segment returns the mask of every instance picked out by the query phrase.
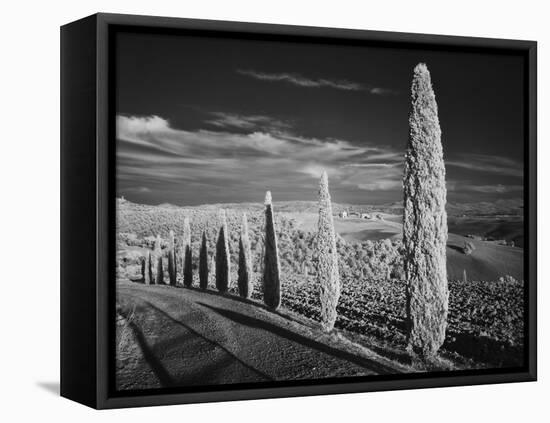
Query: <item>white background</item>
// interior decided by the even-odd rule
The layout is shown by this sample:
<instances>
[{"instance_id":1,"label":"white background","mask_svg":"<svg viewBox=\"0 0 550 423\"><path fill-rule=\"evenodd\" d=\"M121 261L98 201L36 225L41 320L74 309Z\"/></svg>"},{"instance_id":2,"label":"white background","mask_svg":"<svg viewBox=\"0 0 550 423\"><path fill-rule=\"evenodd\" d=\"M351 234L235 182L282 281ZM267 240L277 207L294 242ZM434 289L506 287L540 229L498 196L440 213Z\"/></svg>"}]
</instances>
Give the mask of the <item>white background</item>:
<instances>
[{"instance_id":1,"label":"white background","mask_svg":"<svg viewBox=\"0 0 550 423\"><path fill-rule=\"evenodd\" d=\"M99 419L106 421L224 421L279 421L422 421L426 422L543 421L549 417L549 370L544 355L548 353L548 325L550 321L547 280L549 275L547 262L549 249L547 241L539 242L539 382L530 383L254 401L214 404L161 407L97 412L57 396L59 371L59 26L98 11L257 22L536 40L539 44L539 240L550 239L548 185L550 181L548 135L550 60L550 25L543 1L413 1L300 1L296 0L256 1L232 0L228 1L96 0L56 2L18 0L3 3L0 44L0 102L2 109L0 128L1 215L0 318L0 420L5 422L42 420L83 422Z\"/></svg>"}]
</instances>

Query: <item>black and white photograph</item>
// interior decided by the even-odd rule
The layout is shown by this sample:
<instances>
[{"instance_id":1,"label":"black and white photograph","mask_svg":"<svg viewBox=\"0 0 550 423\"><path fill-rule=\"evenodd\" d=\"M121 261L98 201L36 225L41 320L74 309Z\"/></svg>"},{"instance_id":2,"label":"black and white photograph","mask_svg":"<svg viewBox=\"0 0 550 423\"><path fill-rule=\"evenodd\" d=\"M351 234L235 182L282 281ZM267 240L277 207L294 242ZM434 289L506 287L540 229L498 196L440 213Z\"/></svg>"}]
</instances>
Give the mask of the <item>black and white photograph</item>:
<instances>
[{"instance_id":1,"label":"black and white photograph","mask_svg":"<svg viewBox=\"0 0 550 423\"><path fill-rule=\"evenodd\" d=\"M125 391L185 387L205 387L273 382L332 380L403 374L517 368L525 365L524 193L525 65L521 55L361 46L120 31L116 36L116 327L116 390Z\"/></svg>"}]
</instances>

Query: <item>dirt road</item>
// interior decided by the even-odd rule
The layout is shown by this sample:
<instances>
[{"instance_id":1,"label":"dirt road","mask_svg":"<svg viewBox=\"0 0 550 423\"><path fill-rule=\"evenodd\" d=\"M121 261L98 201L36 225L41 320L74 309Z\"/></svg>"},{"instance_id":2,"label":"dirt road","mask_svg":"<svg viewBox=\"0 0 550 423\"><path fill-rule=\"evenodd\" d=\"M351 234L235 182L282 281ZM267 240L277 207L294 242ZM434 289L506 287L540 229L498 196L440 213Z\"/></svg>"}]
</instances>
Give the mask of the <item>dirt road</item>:
<instances>
[{"instance_id":1,"label":"dirt road","mask_svg":"<svg viewBox=\"0 0 550 423\"><path fill-rule=\"evenodd\" d=\"M223 296L211 291L161 286L150 286L120 281L117 285L117 385L119 389L139 389L163 387L208 385L353 376L400 372L397 367L364 354L354 354L315 329L286 316L267 310L260 304L230 296Z\"/></svg>"}]
</instances>

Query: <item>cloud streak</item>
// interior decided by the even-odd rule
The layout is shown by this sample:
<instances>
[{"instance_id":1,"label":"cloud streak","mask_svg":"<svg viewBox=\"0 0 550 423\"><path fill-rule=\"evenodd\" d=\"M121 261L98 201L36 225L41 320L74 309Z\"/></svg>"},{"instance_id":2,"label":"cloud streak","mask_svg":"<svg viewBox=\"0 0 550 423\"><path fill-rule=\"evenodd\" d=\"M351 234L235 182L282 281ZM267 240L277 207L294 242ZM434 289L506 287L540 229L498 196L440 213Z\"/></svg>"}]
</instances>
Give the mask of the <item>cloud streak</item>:
<instances>
[{"instance_id":1,"label":"cloud streak","mask_svg":"<svg viewBox=\"0 0 550 423\"><path fill-rule=\"evenodd\" d=\"M486 194L503 194L517 192L522 192L524 188L523 185L515 184L506 185L504 184L475 184L470 182L456 181L447 181L447 188L449 191L460 192L470 192Z\"/></svg>"},{"instance_id":2,"label":"cloud streak","mask_svg":"<svg viewBox=\"0 0 550 423\"><path fill-rule=\"evenodd\" d=\"M247 131L258 130L276 130L278 131L287 130L291 128L290 124L281 120L275 119L271 117L262 115L245 115L223 112L211 112L209 119L205 120L205 123L218 128L231 129L238 129Z\"/></svg>"},{"instance_id":3,"label":"cloud streak","mask_svg":"<svg viewBox=\"0 0 550 423\"><path fill-rule=\"evenodd\" d=\"M455 167L465 169L476 172L492 173L504 176L520 177L522 178L524 173L523 166L523 162L500 156L480 154L461 154L456 157L456 159L448 160L445 163L447 167Z\"/></svg>"},{"instance_id":4,"label":"cloud streak","mask_svg":"<svg viewBox=\"0 0 550 423\"><path fill-rule=\"evenodd\" d=\"M307 77L296 73L269 73L246 69L238 69L236 73L262 81L273 82L285 82L297 86L307 88L322 88L324 87L347 91L358 91L367 92L371 94L384 96L389 95L397 95L397 91L386 88L370 86L362 83L346 80Z\"/></svg>"}]
</instances>

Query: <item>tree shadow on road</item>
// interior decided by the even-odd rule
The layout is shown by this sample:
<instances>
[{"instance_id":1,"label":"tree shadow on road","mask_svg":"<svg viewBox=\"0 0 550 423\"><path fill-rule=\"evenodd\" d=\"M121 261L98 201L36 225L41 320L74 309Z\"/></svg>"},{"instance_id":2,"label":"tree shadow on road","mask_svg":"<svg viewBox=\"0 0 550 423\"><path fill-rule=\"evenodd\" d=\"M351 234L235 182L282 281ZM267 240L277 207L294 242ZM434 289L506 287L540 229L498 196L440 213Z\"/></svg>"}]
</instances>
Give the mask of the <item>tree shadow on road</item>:
<instances>
[{"instance_id":1,"label":"tree shadow on road","mask_svg":"<svg viewBox=\"0 0 550 423\"><path fill-rule=\"evenodd\" d=\"M128 325L134 334L145 359L150 366L152 370L158 378L163 387L170 387L176 385L174 380L158 358L156 356L152 348L148 343L141 329L131 320L128 317L121 309L119 313L128 321Z\"/></svg>"},{"instance_id":2,"label":"tree shadow on road","mask_svg":"<svg viewBox=\"0 0 550 423\"><path fill-rule=\"evenodd\" d=\"M310 348L363 367L379 374L394 374L399 372L395 369L367 358L358 356L354 354L334 348L273 324L256 318L233 311L211 306L202 302L198 302L198 304L215 312L239 324L268 331L276 335Z\"/></svg>"},{"instance_id":3,"label":"tree shadow on road","mask_svg":"<svg viewBox=\"0 0 550 423\"><path fill-rule=\"evenodd\" d=\"M292 310L281 310L281 308L275 310L269 307L265 304L257 300L250 298L244 298L229 292L225 293L221 293L217 291L209 290L193 287L181 287L183 288L203 294L207 294L211 296L227 298L227 299L249 305L279 316L283 318L309 327L313 329L319 329L321 328L320 324L311 320L304 316L300 319L284 311L288 311L292 312Z\"/></svg>"},{"instance_id":4,"label":"tree shadow on road","mask_svg":"<svg viewBox=\"0 0 550 423\"><path fill-rule=\"evenodd\" d=\"M273 378L257 369L245 362L235 355L230 351L223 346L216 342L211 340L184 323L178 320L171 316L163 310L159 308L150 302L145 302L150 308L161 314L174 323L182 327L189 332L195 336L200 338L206 342L214 345L222 350L226 354L246 368L256 374L262 379L269 381L273 380ZM168 340L167 343L173 343L175 340Z\"/></svg>"}]
</instances>

